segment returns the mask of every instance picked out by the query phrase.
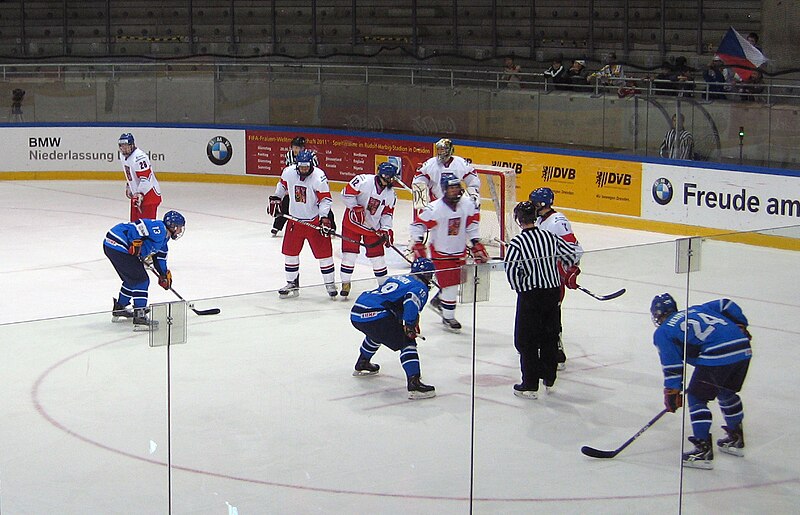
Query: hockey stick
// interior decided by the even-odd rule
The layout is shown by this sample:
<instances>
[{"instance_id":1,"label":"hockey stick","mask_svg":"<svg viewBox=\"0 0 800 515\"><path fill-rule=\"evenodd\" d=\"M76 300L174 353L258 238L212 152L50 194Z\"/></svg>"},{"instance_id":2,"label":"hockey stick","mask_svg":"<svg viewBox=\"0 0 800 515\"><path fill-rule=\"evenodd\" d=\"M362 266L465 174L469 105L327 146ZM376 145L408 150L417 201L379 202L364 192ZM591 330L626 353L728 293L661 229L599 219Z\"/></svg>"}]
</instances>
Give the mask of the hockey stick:
<instances>
[{"instance_id":1,"label":"hockey stick","mask_svg":"<svg viewBox=\"0 0 800 515\"><path fill-rule=\"evenodd\" d=\"M628 446L661 418L661 417L669 411L665 408L660 412L646 424L635 434L614 451L600 450L587 446L582 446L581 451L584 455L595 458L613 458Z\"/></svg>"},{"instance_id":2,"label":"hockey stick","mask_svg":"<svg viewBox=\"0 0 800 515\"><path fill-rule=\"evenodd\" d=\"M605 301L614 299L626 293L626 289L624 288L609 294L605 295L600 295L596 294L585 288L581 286L577 286L577 290L578 289L583 292L600 301Z\"/></svg>"},{"instance_id":3,"label":"hockey stick","mask_svg":"<svg viewBox=\"0 0 800 515\"><path fill-rule=\"evenodd\" d=\"M221 312L220 308L212 308L203 310L195 309L192 303L189 304L190 309L196 314L200 316L212 315L216 315ZM182 301L187 302L181 295L170 286L168 289L179 299ZM148 268L154 275L158 276L157 271L152 266L148 266Z\"/></svg>"},{"instance_id":4,"label":"hockey stick","mask_svg":"<svg viewBox=\"0 0 800 515\"><path fill-rule=\"evenodd\" d=\"M360 241L355 240L342 235L331 230L328 234L335 236L345 241L362 246L366 248L373 248L383 244L385 239L380 238L375 242L370 244L366 244ZM288 214L282 214L278 215L287 219L314 229L316 230L320 230L321 226L310 223Z\"/></svg>"}]
</instances>

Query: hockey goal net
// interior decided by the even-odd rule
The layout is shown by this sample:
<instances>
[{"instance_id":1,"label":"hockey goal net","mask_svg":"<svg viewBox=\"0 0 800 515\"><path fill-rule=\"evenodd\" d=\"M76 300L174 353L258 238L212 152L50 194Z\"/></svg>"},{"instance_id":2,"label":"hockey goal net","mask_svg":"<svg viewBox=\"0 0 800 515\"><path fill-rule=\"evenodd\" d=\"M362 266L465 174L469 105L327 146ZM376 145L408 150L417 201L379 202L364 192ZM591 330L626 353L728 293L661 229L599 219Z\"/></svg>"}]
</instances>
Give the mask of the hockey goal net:
<instances>
[{"instance_id":1,"label":"hockey goal net","mask_svg":"<svg viewBox=\"0 0 800 515\"><path fill-rule=\"evenodd\" d=\"M480 225L482 242L486 245L496 249L496 253L490 250L490 254L501 257L505 254L505 249L501 242L507 242L518 232L518 228L514 220L513 211L517 203L516 186L516 175L514 170L509 168L478 164L472 164L480 179L481 215Z\"/></svg>"}]
</instances>

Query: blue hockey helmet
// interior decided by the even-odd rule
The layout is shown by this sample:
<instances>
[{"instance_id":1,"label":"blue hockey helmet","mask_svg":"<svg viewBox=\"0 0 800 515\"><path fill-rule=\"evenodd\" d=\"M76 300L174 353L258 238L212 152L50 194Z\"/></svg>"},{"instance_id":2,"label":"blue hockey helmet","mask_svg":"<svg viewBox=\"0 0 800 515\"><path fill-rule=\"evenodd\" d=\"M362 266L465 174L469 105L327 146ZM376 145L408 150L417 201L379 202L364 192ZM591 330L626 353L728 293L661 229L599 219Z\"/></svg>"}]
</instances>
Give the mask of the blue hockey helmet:
<instances>
[{"instance_id":1,"label":"blue hockey helmet","mask_svg":"<svg viewBox=\"0 0 800 515\"><path fill-rule=\"evenodd\" d=\"M415 259L411 266L411 273L415 275L427 285L432 281L435 268L433 262L428 258L420 257Z\"/></svg>"},{"instance_id":2,"label":"blue hockey helmet","mask_svg":"<svg viewBox=\"0 0 800 515\"><path fill-rule=\"evenodd\" d=\"M303 150L298 153L297 158L297 162L296 166L298 172L301 177L306 177L310 175L314 169L313 165L314 155L312 151L308 150Z\"/></svg>"},{"instance_id":3,"label":"blue hockey helmet","mask_svg":"<svg viewBox=\"0 0 800 515\"><path fill-rule=\"evenodd\" d=\"M553 190L547 187L544 187L533 190L530 194L529 197L530 202L532 202L537 209L546 206L552 206L554 202L554 195Z\"/></svg>"},{"instance_id":4,"label":"blue hockey helmet","mask_svg":"<svg viewBox=\"0 0 800 515\"><path fill-rule=\"evenodd\" d=\"M133 145L135 144L134 137L131 133L124 133L119 137L118 144L118 145L122 145L124 144L129 145Z\"/></svg>"},{"instance_id":5,"label":"blue hockey helmet","mask_svg":"<svg viewBox=\"0 0 800 515\"><path fill-rule=\"evenodd\" d=\"M667 316L678 311L677 304L673 297L668 293L662 293L664 294L657 295L652 299L650 310L652 319L655 325L659 326Z\"/></svg>"},{"instance_id":6,"label":"blue hockey helmet","mask_svg":"<svg viewBox=\"0 0 800 515\"><path fill-rule=\"evenodd\" d=\"M399 175L399 171L398 167L394 164L389 162L383 162L378 165L376 175L384 179L387 185L391 185L395 179L397 179Z\"/></svg>"},{"instance_id":7,"label":"blue hockey helmet","mask_svg":"<svg viewBox=\"0 0 800 515\"><path fill-rule=\"evenodd\" d=\"M170 233L170 239L176 240L182 236L185 228L185 216L174 210L166 212L163 218L164 223Z\"/></svg>"},{"instance_id":8,"label":"blue hockey helmet","mask_svg":"<svg viewBox=\"0 0 800 515\"><path fill-rule=\"evenodd\" d=\"M460 179L455 174L448 172L444 172L440 178L440 185L445 199L452 201L458 202L463 194L463 187ZM448 195L448 189L453 186L459 186L459 191L457 195L453 196Z\"/></svg>"}]
</instances>

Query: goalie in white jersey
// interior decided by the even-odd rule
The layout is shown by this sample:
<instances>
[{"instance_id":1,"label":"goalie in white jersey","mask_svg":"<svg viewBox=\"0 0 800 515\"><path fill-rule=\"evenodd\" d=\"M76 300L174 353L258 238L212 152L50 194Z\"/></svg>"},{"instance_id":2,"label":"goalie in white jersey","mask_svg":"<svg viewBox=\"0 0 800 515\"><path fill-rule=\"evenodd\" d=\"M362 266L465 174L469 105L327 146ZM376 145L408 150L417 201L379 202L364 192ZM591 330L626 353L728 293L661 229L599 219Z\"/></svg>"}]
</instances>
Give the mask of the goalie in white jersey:
<instances>
[{"instance_id":1,"label":"goalie in white jersey","mask_svg":"<svg viewBox=\"0 0 800 515\"><path fill-rule=\"evenodd\" d=\"M372 263L373 271L379 285L383 284L388 273L384 256L384 248L393 245L393 216L397 197L392 185L399 174L398 166L388 162L382 162L378 167L375 175L361 174L352 178L342 191L342 199L347 209L344 214L342 225L342 260L340 269L342 285L340 295L344 297L348 297L351 287L351 279L359 252L359 242L363 241L366 251L366 255Z\"/></svg>"},{"instance_id":2,"label":"goalie in white jersey","mask_svg":"<svg viewBox=\"0 0 800 515\"><path fill-rule=\"evenodd\" d=\"M436 155L423 163L417 171L412 181L412 189L414 193L415 202L414 207L418 210L444 195L441 185L441 178L444 173L449 173L454 175L466 185L466 190L478 209L480 205L480 179L471 164L461 157L454 155L454 147L451 139L443 138L435 143Z\"/></svg>"},{"instance_id":3,"label":"goalie in white jersey","mask_svg":"<svg viewBox=\"0 0 800 515\"><path fill-rule=\"evenodd\" d=\"M536 227L554 234L560 237L569 243L573 244L577 251L579 256L583 254L583 250L572 230L571 224L564 214L553 209L554 197L553 191L549 188L543 187L530 192L529 199L536 209L537 218L535 222ZM565 288L575 289L578 287L577 278L581 271L578 264L565 269L559 261L558 268L561 280L559 307L563 301L565 293ZM561 338L561 328L559 328L558 349L558 370L564 370L566 359Z\"/></svg>"},{"instance_id":4,"label":"goalie in white jersey","mask_svg":"<svg viewBox=\"0 0 800 515\"><path fill-rule=\"evenodd\" d=\"M443 173L441 179L441 188L444 192L444 196L435 201L421 211L410 227L410 232L413 243L412 248L414 258L427 257L427 250L423 241L427 230L431 251L431 257L437 270L436 277L441 290L431 301L431 306L438 311L442 317L445 328L454 332L460 332L461 325L455 318L458 289L461 279L460 269L466 263L467 247L468 242L472 243L471 254L476 262L481 263L488 261L488 255L485 248L479 239L480 231L479 226L480 214L472 200L463 195L464 191L460 178L450 173Z\"/></svg>"},{"instance_id":5,"label":"goalie in white jersey","mask_svg":"<svg viewBox=\"0 0 800 515\"><path fill-rule=\"evenodd\" d=\"M282 245L282 252L285 257L285 269L287 284L277 292L281 298L299 295L299 254L307 239L314 255L319 261L322 275L328 294L334 299L338 294L335 284L333 255L330 234L333 230L331 221L328 217L332 204L332 200L326 175L322 169L313 165L314 157L311 151L305 150L298 154L297 163L284 169L273 196L269 197L268 211L271 216L282 216L281 201L284 196L289 195L289 215L304 223L289 219Z\"/></svg>"}]
</instances>

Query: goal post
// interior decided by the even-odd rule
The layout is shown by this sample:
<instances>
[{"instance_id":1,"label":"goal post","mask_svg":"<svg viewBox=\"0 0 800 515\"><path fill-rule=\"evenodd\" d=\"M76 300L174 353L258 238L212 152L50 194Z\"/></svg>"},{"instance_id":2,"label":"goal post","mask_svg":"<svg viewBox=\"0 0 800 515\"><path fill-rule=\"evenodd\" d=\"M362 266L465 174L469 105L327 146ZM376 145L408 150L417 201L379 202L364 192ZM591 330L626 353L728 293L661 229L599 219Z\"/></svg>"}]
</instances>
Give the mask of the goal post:
<instances>
[{"instance_id":1,"label":"goal post","mask_svg":"<svg viewBox=\"0 0 800 515\"><path fill-rule=\"evenodd\" d=\"M474 168L480 180L480 196L481 200L480 211L480 233L481 241L486 245L498 250L490 254L501 257L505 256L505 249L501 242L507 242L519 232L513 216L513 210L517 203L516 180L516 172L510 168L472 163Z\"/></svg>"}]
</instances>

